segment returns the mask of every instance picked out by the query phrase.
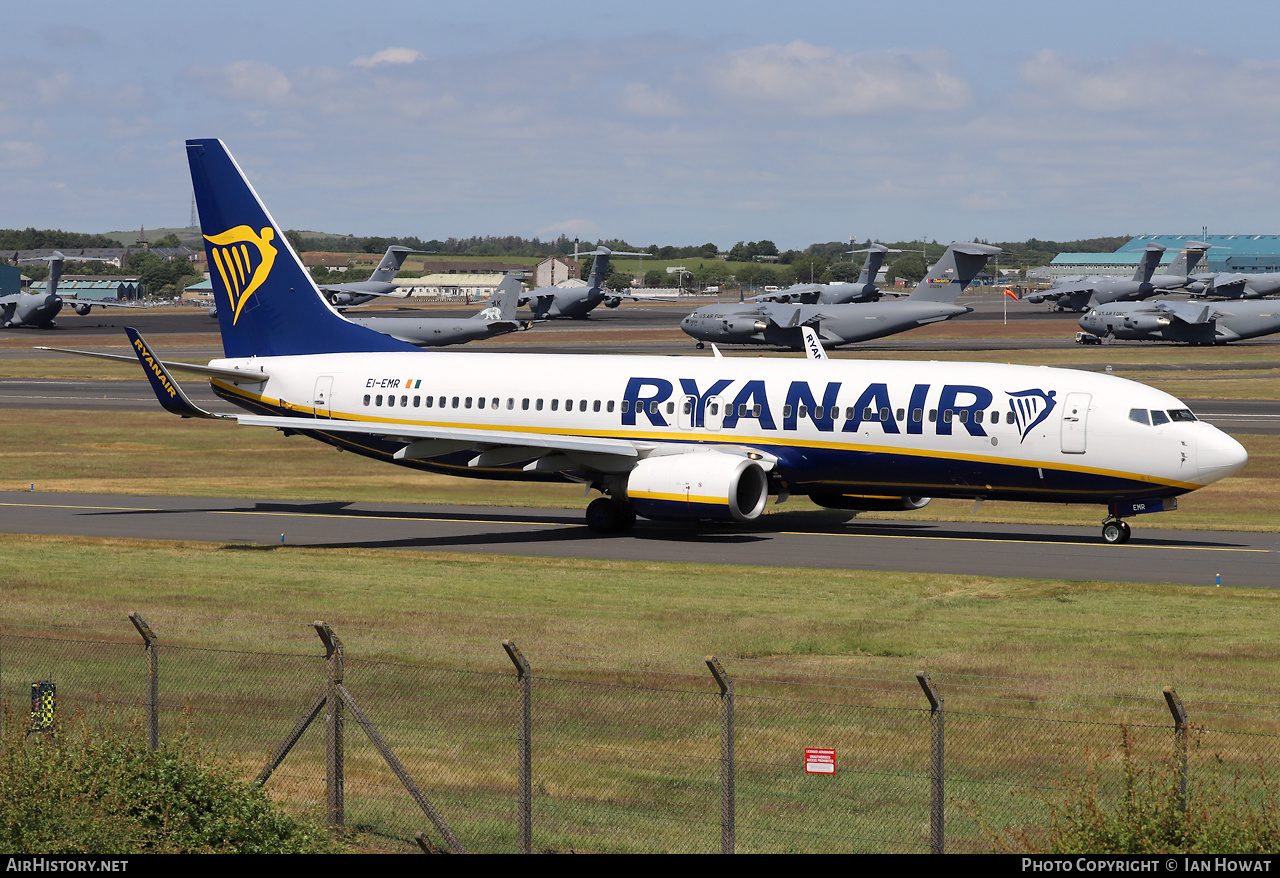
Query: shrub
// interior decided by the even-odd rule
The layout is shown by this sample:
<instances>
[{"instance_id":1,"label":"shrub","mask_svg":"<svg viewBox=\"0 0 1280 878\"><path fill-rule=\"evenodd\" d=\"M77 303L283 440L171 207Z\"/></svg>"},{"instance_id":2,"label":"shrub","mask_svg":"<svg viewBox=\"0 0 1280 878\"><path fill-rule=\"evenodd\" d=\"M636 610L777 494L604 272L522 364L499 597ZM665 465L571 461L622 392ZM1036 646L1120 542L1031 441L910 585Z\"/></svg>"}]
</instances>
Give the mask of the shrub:
<instances>
[{"instance_id":1,"label":"shrub","mask_svg":"<svg viewBox=\"0 0 1280 878\"><path fill-rule=\"evenodd\" d=\"M22 736L21 727L6 735L0 761L0 851L7 853L50 854L194 853L198 852L253 853L337 852L342 849L320 827L285 814L258 788L239 779L229 767L216 765L185 735L153 752L146 748L141 731L126 733L109 731L80 722L62 726L54 734ZM5 727L12 730L19 725L8 720Z\"/></svg>"}]
</instances>

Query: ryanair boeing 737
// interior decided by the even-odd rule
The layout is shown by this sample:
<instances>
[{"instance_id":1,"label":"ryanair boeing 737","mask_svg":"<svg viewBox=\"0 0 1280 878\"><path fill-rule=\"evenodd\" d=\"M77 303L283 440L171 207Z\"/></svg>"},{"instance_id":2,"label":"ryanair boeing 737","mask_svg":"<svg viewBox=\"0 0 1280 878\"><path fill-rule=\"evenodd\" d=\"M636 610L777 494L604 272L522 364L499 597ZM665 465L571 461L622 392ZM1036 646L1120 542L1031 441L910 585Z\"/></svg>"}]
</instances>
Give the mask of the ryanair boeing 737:
<instances>
[{"instance_id":1,"label":"ryanair boeing 737","mask_svg":"<svg viewBox=\"0 0 1280 878\"><path fill-rule=\"evenodd\" d=\"M603 493L587 509L587 523L597 532L624 531L641 515L649 518L748 521L758 518L770 496L807 495L823 506L852 509L916 509L933 496L1099 504L1107 507L1103 539L1121 543L1130 535L1125 516L1175 507L1176 497L1233 474L1248 460L1244 448L1168 394L1125 379L1070 370L980 363L923 363L851 360L428 352L343 319L321 295L234 160L219 140L192 140L187 150L213 280L225 356L205 366L162 362L135 331L128 336L165 409L185 417L214 417L301 434L378 460L424 470L479 478L575 481ZM189 370L208 378L216 394L249 414L215 415L190 403L168 370Z\"/></svg>"}]
</instances>

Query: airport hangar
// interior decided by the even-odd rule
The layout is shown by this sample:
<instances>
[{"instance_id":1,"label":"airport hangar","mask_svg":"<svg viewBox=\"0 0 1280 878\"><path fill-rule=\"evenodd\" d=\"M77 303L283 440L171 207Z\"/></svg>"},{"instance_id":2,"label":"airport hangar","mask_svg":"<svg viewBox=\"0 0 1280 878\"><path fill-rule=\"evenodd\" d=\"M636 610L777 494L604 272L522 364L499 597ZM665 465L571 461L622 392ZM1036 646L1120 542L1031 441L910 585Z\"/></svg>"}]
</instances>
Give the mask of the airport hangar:
<instances>
[{"instance_id":1,"label":"airport hangar","mask_svg":"<svg viewBox=\"0 0 1280 878\"><path fill-rule=\"evenodd\" d=\"M1160 266L1166 267L1175 260L1186 242L1203 240L1211 246L1203 261L1196 269L1196 273L1243 273L1280 272L1280 235L1171 235L1149 234L1135 237L1112 253L1060 253L1040 275L1052 279L1079 275L1132 277L1145 247L1154 242L1166 247Z\"/></svg>"}]
</instances>

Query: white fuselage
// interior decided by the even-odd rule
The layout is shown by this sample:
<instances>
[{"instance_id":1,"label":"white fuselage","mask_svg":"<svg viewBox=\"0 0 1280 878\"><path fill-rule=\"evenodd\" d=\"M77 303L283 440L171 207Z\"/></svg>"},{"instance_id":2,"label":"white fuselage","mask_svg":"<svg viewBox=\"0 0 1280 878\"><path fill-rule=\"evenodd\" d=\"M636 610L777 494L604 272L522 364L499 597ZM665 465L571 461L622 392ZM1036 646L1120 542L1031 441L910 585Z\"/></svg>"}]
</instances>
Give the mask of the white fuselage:
<instances>
[{"instance_id":1,"label":"white fuselage","mask_svg":"<svg viewBox=\"0 0 1280 878\"><path fill-rule=\"evenodd\" d=\"M675 445L757 449L777 459L772 491L791 493L867 493L1092 502L1183 494L1231 474L1248 459L1237 441L1191 416L1184 404L1167 393L1124 379L1074 370L978 363L733 358L407 352L326 354L214 361L211 366L268 373L265 384L212 382L218 394L257 413L393 424L624 439L643 451ZM527 478L527 465L468 470L467 454L398 462L427 469L493 478ZM385 461L409 441L353 439L330 434L315 437Z\"/></svg>"}]
</instances>

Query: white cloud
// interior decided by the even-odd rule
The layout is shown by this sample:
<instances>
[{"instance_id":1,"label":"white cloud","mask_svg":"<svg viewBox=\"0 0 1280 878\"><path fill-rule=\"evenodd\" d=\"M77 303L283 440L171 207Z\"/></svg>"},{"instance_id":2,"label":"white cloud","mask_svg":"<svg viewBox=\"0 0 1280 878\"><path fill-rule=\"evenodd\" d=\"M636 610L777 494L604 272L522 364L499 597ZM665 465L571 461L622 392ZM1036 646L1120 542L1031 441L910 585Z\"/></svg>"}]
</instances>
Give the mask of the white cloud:
<instances>
[{"instance_id":1,"label":"white cloud","mask_svg":"<svg viewBox=\"0 0 1280 878\"><path fill-rule=\"evenodd\" d=\"M288 76L276 67L264 62L241 60L214 69L194 64L189 71L208 91L220 97L255 104L280 105L289 97L293 86Z\"/></svg>"},{"instance_id":2,"label":"white cloud","mask_svg":"<svg viewBox=\"0 0 1280 878\"><path fill-rule=\"evenodd\" d=\"M811 117L854 116L908 110L923 111L953 109L967 105L971 98L968 84L945 70L946 53L928 50L912 51L899 50L849 54L799 41L784 45L771 44L732 52L711 72L711 78L725 95L748 103L768 104L770 112L781 106L792 112Z\"/></svg>"},{"instance_id":3,"label":"white cloud","mask_svg":"<svg viewBox=\"0 0 1280 878\"><path fill-rule=\"evenodd\" d=\"M45 157L45 149L41 144L31 141L1 141L0 146L0 168L11 171L34 169L42 165Z\"/></svg>"},{"instance_id":4,"label":"white cloud","mask_svg":"<svg viewBox=\"0 0 1280 878\"><path fill-rule=\"evenodd\" d=\"M350 63L354 66L366 68L384 64L411 64L423 60L425 56L417 50L399 47L392 47L379 51L371 56L356 58Z\"/></svg>"},{"instance_id":5,"label":"white cloud","mask_svg":"<svg viewBox=\"0 0 1280 878\"><path fill-rule=\"evenodd\" d=\"M669 93L657 90L647 83L633 82L626 86L623 93L622 108L628 112L636 115L655 117L679 115L683 113L683 108L678 100Z\"/></svg>"}]
</instances>

